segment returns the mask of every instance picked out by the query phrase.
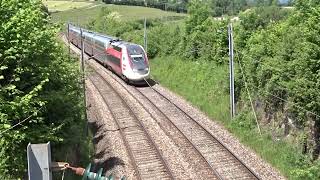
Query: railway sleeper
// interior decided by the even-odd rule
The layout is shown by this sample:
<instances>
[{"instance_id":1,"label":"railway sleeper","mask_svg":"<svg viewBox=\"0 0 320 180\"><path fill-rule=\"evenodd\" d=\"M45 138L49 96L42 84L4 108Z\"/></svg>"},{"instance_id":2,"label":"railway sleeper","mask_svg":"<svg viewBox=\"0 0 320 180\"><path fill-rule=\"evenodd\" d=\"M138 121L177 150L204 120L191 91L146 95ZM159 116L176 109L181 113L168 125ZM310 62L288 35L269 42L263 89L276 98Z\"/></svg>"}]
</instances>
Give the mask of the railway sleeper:
<instances>
[{"instance_id":1,"label":"railway sleeper","mask_svg":"<svg viewBox=\"0 0 320 180\"><path fill-rule=\"evenodd\" d=\"M162 163L158 158L157 156L149 156L145 158L139 157L141 158L136 157L138 158L134 158L139 162L144 163L147 163L157 161L160 163Z\"/></svg>"},{"instance_id":2,"label":"railway sleeper","mask_svg":"<svg viewBox=\"0 0 320 180\"><path fill-rule=\"evenodd\" d=\"M148 155L151 156L149 155L157 156L157 155L154 151L154 150L150 148L151 149L146 149L142 151L142 150L134 152L136 153L134 154L140 154L138 155L144 156Z\"/></svg>"}]
</instances>

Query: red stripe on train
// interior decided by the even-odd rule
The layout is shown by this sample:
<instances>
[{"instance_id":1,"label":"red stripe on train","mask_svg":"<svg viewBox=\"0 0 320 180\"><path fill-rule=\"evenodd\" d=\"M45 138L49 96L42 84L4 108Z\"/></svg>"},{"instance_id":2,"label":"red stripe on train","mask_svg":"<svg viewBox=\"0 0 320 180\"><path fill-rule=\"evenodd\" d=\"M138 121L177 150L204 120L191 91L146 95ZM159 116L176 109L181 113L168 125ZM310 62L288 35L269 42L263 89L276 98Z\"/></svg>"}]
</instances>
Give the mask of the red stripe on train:
<instances>
[{"instance_id":1,"label":"red stripe on train","mask_svg":"<svg viewBox=\"0 0 320 180\"><path fill-rule=\"evenodd\" d=\"M107 52L108 54L113 56L119 59L121 59L121 52L118 51L112 48L107 48Z\"/></svg>"}]
</instances>

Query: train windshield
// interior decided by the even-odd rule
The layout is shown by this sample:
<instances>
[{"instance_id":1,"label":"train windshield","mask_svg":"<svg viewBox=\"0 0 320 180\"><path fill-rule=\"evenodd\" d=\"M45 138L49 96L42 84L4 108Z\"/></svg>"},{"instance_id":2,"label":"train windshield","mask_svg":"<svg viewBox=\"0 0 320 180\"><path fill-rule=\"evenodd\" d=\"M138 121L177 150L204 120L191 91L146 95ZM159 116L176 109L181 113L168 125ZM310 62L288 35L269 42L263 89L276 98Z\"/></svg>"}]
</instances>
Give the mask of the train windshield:
<instances>
[{"instance_id":1,"label":"train windshield","mask_svg":"<svg viewBox=\"0 0 320 180\"><path fill-rule=\"evenodd\" d=\"M149 67L148 66L145 60L146 59L144 50L139 46L137 45L129 45L128 47L127 45L128 53L128 54L131 60L133 65L133 69L136 70L144 70Z\"/></svg>"},{"instance_id":2,"label":"train windshield","mask_svg":"<svg viewBox=\"0 0 320 180\"><path fill-rule=\"evenodd\" d=\"M129 45L128 48L128 53L132 60L137 62L142 61L144 61L145 60L144 53L143 49L139 46L135 45Z\"/></svg>"}]
</instances>

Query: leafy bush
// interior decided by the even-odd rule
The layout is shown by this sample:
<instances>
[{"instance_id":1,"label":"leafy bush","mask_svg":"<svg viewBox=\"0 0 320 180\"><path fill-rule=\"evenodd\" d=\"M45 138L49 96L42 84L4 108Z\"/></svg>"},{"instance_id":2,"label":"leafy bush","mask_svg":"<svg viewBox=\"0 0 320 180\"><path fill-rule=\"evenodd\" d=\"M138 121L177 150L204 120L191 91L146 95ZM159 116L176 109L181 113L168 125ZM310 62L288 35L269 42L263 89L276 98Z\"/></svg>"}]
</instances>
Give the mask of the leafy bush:
<instances>
[{"instance_id":1,"label":"leafy bush","mask_svg":"<svg viewBox=\"0 0 320 180\"><path fill-rule=\"evenodd\" d=\"M299 168L296 168L296 169L292 171L292 176L296 179L311 179L309 180L316 179L320 179L320 170L319 172L320 166L320 161L313 162L307 161L305 160L309 158L303 157L305 158L301 158L299 162L296 163L299 164Z\"/></svg>"},{"instance_id":2,"label":"leafy bush","mask_svg":"<svg viewBox=\"0 0 320 180\"><path fill-rule=\"evenodd\" d=\"M102 7L97 17L88 24L88 28L99 32L117 37L120 37L123 33L132 31L135 29L140 29L144 26L136 21L130 22L122 22L120 13L110 11L107 7Z\"/></svg>"},{"instance_id":3,"label":"leafy bush","mask_svg":"<svg viewBox=\"0 0 320 180\"><path fill-rule=\"evenodd\" d=\"M219 21L213 19L210 15L210 11L209 6L204 4L197 1L191 1L188 10L190 14L188 18L185 23L185 33L182 44L181 53L187 58L194 60L201 60L214 61L218 63L224 63L228 55L228 44L227 25L228 21L226 20Z\"/></svg>"},{"instance_id":4,"label":"leafy bush","mask_svg":"<svg viewBox=\"0 0 320 180\"><path fill-rule=\"evenodd\" d=\"M0 177L12 177L8 179L15 179L23 177L26 171L26 147L29 142L34 143L46 143L48 140L52 142L53 147L61 147L56 150L65 151L81 141L82 140L83 114L81 96L79 96L81 90L78 86L78 73L74 63L70 62L57 42L56 37L58 29L53 27L48 23L47 16L40 0L36 1L20 0L22 1L9 0L0 2L0 116ZM13 126L20 122L20 126ZM62 147L67 144L69 147Z\"/></svg>"},{"instance_id":5,"label":"leafy bush","mask_svg":"<svg viewBox=\"0 0 320 180\"><path fill-rule=\"evenodd\" d=\"M202 24L195 27L190 35L184 38L184 48L185 48L183 52L185 57L194 60L199 60L214 61L220 64L226 62L228 55L227 21L219 21L208 18Z\"/></svg>"},{"instance_id":6,"label":"leafy bush","mask_svg":"<svg viewBox=\"0 0 320 180\"><path fill-rule=\"evenodd\" d=\"M254 33L260 30L265 29L268 25L276 23L288 17L292 11L292 10L288 9L284 9L276 6L263 6L261 7L256 7L245 11L240 13L239 17L241 20L239 23L239 27L235 27L236 36L235 39L235 43L237 46L238 50L242 50L239 48L242 48L246 45L247 41L251 36Z\"/></svg>"}]
</instances>

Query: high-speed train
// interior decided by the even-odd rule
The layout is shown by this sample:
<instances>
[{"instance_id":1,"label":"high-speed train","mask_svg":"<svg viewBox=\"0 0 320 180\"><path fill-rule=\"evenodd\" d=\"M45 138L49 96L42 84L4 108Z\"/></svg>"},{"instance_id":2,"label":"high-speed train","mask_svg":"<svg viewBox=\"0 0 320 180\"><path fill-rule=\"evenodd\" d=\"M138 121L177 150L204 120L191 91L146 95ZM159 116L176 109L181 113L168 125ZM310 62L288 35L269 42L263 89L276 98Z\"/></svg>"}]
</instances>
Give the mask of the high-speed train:
<instances>
[{"instance_id":1,"label":"high-speed train","mask_svg":"<svg viewBox=\"0 0 320 180\"><path fill-rule=\"evenodd\" d=\"M117 74L123 79L128 82L142 82L149 78L150 69L148 60L147 55L144 49L141 45L131 43L123 41L117 38L105 35L104 35L83 29L82 30L84 52L93 57L109 69L113 71ZM79 48L81 49L80 28L69 24L69 41Z\"/></svg>"}]
</instances>

